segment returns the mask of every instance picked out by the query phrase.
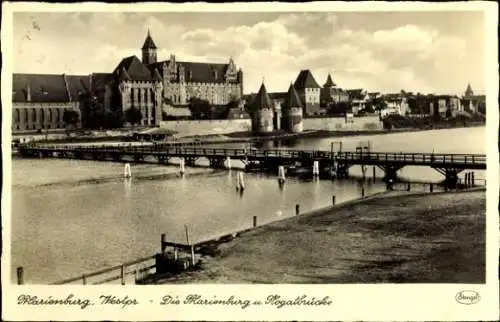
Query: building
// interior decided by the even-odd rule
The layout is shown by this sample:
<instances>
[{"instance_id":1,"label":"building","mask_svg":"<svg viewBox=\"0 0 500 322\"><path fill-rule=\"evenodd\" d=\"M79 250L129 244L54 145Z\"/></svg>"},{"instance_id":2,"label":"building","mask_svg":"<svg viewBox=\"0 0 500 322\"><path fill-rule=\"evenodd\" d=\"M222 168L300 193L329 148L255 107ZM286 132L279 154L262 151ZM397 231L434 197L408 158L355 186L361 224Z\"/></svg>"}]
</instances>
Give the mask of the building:
<instances>
[{"instance_id":1,"label":"building","mask_svg":"<svg viewBox=\"0 0 500 322\"><path fill-rule=\"evenodd\" d=\"M294 133L299 133L303 131L303 106L299 95L291 83L289 89L286 94L285 99L282 105L283 109L282 110L283 117L282 121L283 129L289 132Z\"/></svg>"},{"instance_id":2,"label":"building","mask_svg":"<svg viewBox=\"0 0 500 322\"><path fill-rule=\"evenodd\" d=\"M224 105L241 98L243 91L243 74L230 57L227 64L189 62L177 61L175 55L171 55L169 60L157 62L157 48L149 31L142 47L142 60L135 56L123 58L111 73L96 73L86 76L40 75L14 74L13 101L14 105L13 114L13 130L37 130L47 128L65 128L61 113L66 109L74 109L80 113L83 127L106 127L111 124L117 127L122 126L122 120L127 126L127 111L133 108L141 111L142 118L138 123L143 126L158 126L162 118L162 110L164 106L187 106L191 98L206 100L212 105ZM44 107L34 114L33 109L38 109Z\"/></svg>"},{"instance_id":3,"label":"building","mask_svg":"<svg viewBox=\"0 0 500 322\"><path fill-rule=\"evenodd\" d=\"M44 74L13 74L12 101L12 132L34 131L61 130L66 128L68 124L65 124L64 117L65 111L75 111L78 115L78 122L70 125L81 128L82 116L81 118L82 97L87 91L89 84L89 77L87 76Z\"/></svg>"},{"instance_id":4,"label":"building","mask_svg":"<svg viewBox=\"0 0 500 322\"><path fill-rule=\"evenodd\" d=\"M294 84L294 87L301 99L304 108L304 112L305 116L311 116L320 114L320 92L321 88L316 81L313 76L310 70L301 70Z\"/></svg>"},{"instance_id":5,"label":"building","mask_svg":"<svg viewBox=\"0 0 500 322\"><path fill-rule=\"evenodd\" d=\"M471 87L470 83L469 83L463 96L461 102L463 107L465 111L474 113L478 113L485 114L486 110L486 96L484 95L474 95L474 92Z\"/></svg>"},{"instance_id":6,"label":"building","mask_svg":"<svg viewBox=\"0 0 500 322\"><path fill-rule=\"evenodd\" d=\"M370 101L370 97L366 91L362 89L352 89L347 91L351 108L354 115L357 115L360 111L365 110L366 106L366 104Z\"/></svg>"},{"instance_id":7,"label":"building","mask_svg":"<svg viewBox=\"0 0 500 322\"><path fill-rule=\"evenodd\" d=\"M456 116L459 111L460 113L463 109L460 100L457 96L453 95L439 95L430 97L430 108L429 106L431 116L439 116L440 118L444 118Z\"/></svg>"},{"instance_id":8,"label":"building","mask_svg":"<svg viewBox=\"0 0 500 322\"><path fill-rule=\"evenodd\" d=\"M163 90L163 97L174 105L188 105L190 98L196 98L206 100L211 104L216 105L224 105L235 99L241 99L243 92L243 74L242 70L237 68L231 57L226 64L178 61L174 54L170 55L170 60L157 62L157 48L148 30L146 39L142 47L142 63L148 67L151 71L158 70L160 76L162 80Z\"/></svg>"},{"instance_id":9,"label":"building","mask_svg":"<svg viewBox=\"0 0 500 322\"><path fill-rule=\"evenodd\" d=\"M334 83L330 74L328 74L327 79L323 87L320 91L321 100L325 105L331 103L335 104L349 101L349 95L346 91L339 87Z\"/></svg>"},{"instance_id":10,"label":"building","mask_svg":"<svg viewBox=\"0 0 500 322\"><path fill-rule=\"evenodd\" d=\"M405 116L409 114L409 107L407 98L405 94L401 93L396 93L394 94L385 94L382 98L386 105L385 109L381 111L381 116L385 116L391 114L396 114L400 115Z\"/></svg>"},{"instance_id":11,"label":"building","mask_svg":"<svg viewBox=\"0 0 500 322\"><path fill-rule=\"evenodd\" d=\"M301 99L293 84L291 84L287 92L274 93L268 94L264 84L262 84L257 94L252 96L249 106L251 113L252 129L253 133L258 135L268 133L279 130L284 130L293 133L303 132L303 104Z\"/></svg>"},{"instance_id":12,"label":"building","mask_svg":"<svg viewBox=\"0 0 500 322\"><path fill-rule=\"evenodd\" d=\"M249 105L250 115L251 113L252 132L255 134L264 134L272 132L275 130L275 126L274 122L275 116L275 106L273 102L270 98L263 83L258 92L252 99Z\"/></svg>"}]
</instances>

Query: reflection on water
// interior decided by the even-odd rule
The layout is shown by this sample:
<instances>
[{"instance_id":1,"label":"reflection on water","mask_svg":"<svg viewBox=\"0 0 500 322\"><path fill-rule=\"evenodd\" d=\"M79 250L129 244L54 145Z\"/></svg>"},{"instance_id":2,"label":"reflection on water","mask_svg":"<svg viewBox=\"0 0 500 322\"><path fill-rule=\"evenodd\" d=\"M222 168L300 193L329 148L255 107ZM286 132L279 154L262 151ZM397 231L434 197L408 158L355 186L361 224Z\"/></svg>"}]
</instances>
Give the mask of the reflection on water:
<instances>
[{"instance_id":1,"label":"reflection on water","mask_svg":"<svg viewBox=\"0 0 500 322\"><path fill-rule=\"evenodd\" d=\"M179 167L150 164L131 164L133 179L123 179L123 163L73 160L17 159L12 162L13 190L12 195L12 275L14 282L15 266L25 266L25 283L45 283L63 279L154 253L159 250L161 233L166 233L167 240L181 242L185 240L184 225L189 225L191 239L195 242L223 234L251 227L253 215L257 215L260 224L295 215L295 205L299 204L301 213L330 205L334 194L338 203L360 197L363 189L366 195L386 190L381 181L351 179L347 180L301 180L289 177L281 188L275 175L245 174L246 188L242 194L236 191L237 170L226 171L187 167L185 176L179 175ZM432 146L438 151L451 151L450 145L455 143L457 152L483 153L484 134L479 129L471 129L470 137L455 137L460 131L445 131L426 140L424 132L403 134L401 138L393 138L389 135L372 137L374 147L383 150L385 145L403 141L396 148L403 150L427 150ZM406 167L400 174L415 179L428 177L438 181L441 176L431 169ZM297 148L329 148L329 139L309 139L294 142ZM345 138L348 146L366 138ZM361 175L360 166L352 166L351 173ZM373 171L370 166L366 174L369 179ZM377 176L383 174L376 168ZM232 160L233 168L238 163ZM464 144L472 144L468 149Z\"/></svg>"}]
</instances>

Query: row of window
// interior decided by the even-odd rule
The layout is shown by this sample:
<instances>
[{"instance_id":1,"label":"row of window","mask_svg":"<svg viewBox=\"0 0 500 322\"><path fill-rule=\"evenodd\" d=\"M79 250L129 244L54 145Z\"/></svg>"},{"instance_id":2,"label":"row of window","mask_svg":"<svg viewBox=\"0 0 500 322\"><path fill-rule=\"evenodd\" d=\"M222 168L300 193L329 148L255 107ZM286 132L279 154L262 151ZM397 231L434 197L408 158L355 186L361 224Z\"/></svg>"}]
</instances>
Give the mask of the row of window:
<instances>
[{"instance_id":1,"label":"row of window","mask_svg":"<svg viewBox=\"0 0 500 322\"><path fill-rule=\"evenodd\" d=\"M49 109L47 110L34 108L32 109L14 109L14 117L13 119L14 123L20 123L22 119L25 123L29 123L30 119L30 113L31 115L31 121L34 123L41 122L41 123L62 121L64 110L60 109Z\"/></svg>"}]
</instances>

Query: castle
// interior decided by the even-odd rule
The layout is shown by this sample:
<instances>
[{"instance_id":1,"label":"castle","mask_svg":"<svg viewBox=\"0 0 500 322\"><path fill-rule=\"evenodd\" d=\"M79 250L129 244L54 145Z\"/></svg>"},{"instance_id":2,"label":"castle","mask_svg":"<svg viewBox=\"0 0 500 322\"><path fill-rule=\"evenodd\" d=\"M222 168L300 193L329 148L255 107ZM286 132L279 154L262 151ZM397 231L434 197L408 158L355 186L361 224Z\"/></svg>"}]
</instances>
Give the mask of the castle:
<instances>
[{"instance_id":1,"label":"castle","mask_svg":"<svg viewBox=\"0 0 500 322\"><path fill-rule=\"evenodd\" d=\"M171 55L169 60L157 61L157 47L149 31L142 47L142 61L136 56L124 57L111 73L93 73L89 75L64 75L13 74L13 101L14 105L12 130L17 131L64 129L66 125L63 119L64 111L73 110L80 115L78 127L92 127L95 123L95 115L105 115L104 128L112 122L118 126L126 111L132 108L140 110L142 115L140 126L158 126L162 118L163 107L167 105L176 106L189 104L191 97L206 100L212 105L224 105L243 96L243 71L237 68L232 58L225 64L177 61L175 55Z\"/></svg>"}]
</instances>

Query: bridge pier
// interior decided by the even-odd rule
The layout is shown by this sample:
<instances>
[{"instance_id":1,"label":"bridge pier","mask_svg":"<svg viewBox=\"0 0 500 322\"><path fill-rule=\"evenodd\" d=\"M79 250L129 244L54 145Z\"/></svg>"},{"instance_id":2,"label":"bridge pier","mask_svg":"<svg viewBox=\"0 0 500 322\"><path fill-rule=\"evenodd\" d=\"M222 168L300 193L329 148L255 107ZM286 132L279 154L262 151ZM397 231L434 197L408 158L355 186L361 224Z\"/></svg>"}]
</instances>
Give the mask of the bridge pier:
<instances>
[{"instance_id":1,"label":"bridge pier","mask_svg":"<svg viewBox=\"0 0 500 322\"><path fill-rule=\"evenodd\" d=\"M391 165L389 166L385 166L382 168L385 174L384 175L384 179L387 183L391 179L394 183L397 179L397 171L401 169L403 167L401 166L395 166Z\"/></svg>"},{"instance_id":2,"label":"bridge pier","mask_svg":"<svg viewBox=\"0 0 500 322\"><path fill-rule=\"evenodd\" d=\"M167 164L169 160L169 158L168 157L163 155L160 155L156 158L158 159L158 163L163 164Z\"/></svg>"},{"instance_id":3,"label":"bridge pier","mask_svg":"<svg viewBox=\"0 0 500 322\"><path fill-rule=\"evenodd\" d=\"M189 158L185 158L185 165L187 166L191 166L189 167L195 166L195 161L196 163L197 158L191 157L187 157Z\"/></svg>"},{"instance_id":4,"label":"bridge pier","mask_svg":"<svg viewBox=\"0 0 500 322\"><path fill-rule=\"evenodd\" d=\"M224 161L226 161L222 158L209 158L209 166L212 168L216 168L220 169L221 168L225 168Z\"/></svg>"},{"instance_id":5,"label":"bridge pier","mask_svg":"<svg viewBox=\"0 0 500 322\"><path fill-rule=\"evenodd\" d=\"M340 161L337 165L336 173L336 177L340 179L345 179L349 178L349 168L350 166L346 163L340 163Z\"/></svg>"},{"instance_id":6,"label":"bridge pier","mask_svg":"<svg viewBox=\"0 0 500 322\"><path fill-rule=\"evenodd\" d=\"M433 168L437 171L445 176L445 181L444 179L443 183L445 186L445 188L455 189L457 188L458 178L458 174L464 170L465 169L449 168Z\"/></svg>"}]
</instances>

